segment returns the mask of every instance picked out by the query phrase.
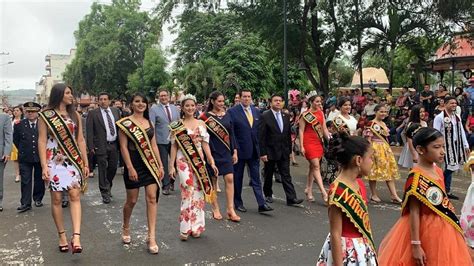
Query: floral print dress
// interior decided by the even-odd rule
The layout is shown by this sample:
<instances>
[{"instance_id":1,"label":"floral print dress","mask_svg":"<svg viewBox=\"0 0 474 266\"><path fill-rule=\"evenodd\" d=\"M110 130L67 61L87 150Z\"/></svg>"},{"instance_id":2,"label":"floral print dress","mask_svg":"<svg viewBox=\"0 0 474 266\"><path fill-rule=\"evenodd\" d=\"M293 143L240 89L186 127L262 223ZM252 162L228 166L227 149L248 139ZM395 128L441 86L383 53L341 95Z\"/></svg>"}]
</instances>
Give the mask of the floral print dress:
<instances>
[{"instance_id":1,"label":"floral print dress","mask_svg":"<svg viewBox=\"0 0 474 266\"><path fill-rule=\"evenodd\" d=\"M180 232L183 234L199 234L205 231L205 204L204 195L199 186L199 182L190 164L178 146L176 163L177 165L177 173L180 181L181 199L181 204L179 220L180 224ZM203 141L209 143L209 135L205 126L198 126L195 130L187 129L187 133L192 139L202 158L204 158L201 143ZM173 138L171 140L173 144L176 139Z\"/></svg>"},{"instance_id":2,"label":"floral print dress","mask_svg":"<svg viewBox=\"0 0 474 266\"><path fill-rule=\"evenodd\" d=\"M81 188L81 178L79 170L71 163L69 159L62 150L59 145L55 137L49 132L48 132L46 149L47 159L50 176L49 187L51 191L66 191L70 189L77 188ZM69 118L63 117L69 129L75 137L77 128L76 124Z\"/></svg>"}]
</instances>

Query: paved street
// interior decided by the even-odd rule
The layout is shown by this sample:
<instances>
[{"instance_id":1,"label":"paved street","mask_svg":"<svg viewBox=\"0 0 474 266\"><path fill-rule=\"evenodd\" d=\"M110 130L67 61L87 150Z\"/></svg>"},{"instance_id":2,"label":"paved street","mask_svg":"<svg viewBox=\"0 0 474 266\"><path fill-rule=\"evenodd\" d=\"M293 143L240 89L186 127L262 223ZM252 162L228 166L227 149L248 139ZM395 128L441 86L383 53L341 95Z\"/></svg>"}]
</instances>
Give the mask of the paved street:
<instances>
[{"instance_id":1,"label":"paved street","mask_svg":"<svg viewBox=\"0 0 474 266\"><path fill-rule=\"evenodd\" d=\"M272 205L276 210L267 215L259 215L251 187L244 187L244 202L249 212L241 214L242 222L238 224L227 221L214 221L209 207L207 208L206 231L200 239L191 239L182 243L178 238L178 218L180 197L177 192L167 197L161 196L159 203L157 234L157 241L160 247L160 254L156 256L148 254L145 243L146 227L145 202L142 194L132 216L132 244L128 246L121 243L121 209L125 196L122 175L117 174L113 190L113 202L108 205L102 204L96 178L90 180L89 190L82 199L83 215L81 238L84 251L79 255L63 254L58 251L57 233L50 212L50 198L48 192L44 200L45 206L22 214L17 214L16 209L19 203L20 193L19 183L14 183L13 165L9 164L6 170L4 183L5 187L4 210L0 215L0 264L24 263L29 264L104 264L108 265L151 264L174 265L193 264L270 265L314 265L316 259L328 231L327 209L322 205L320 194L315 192L316 203L310 203L305 201L302 208L286 206L282 187L277 182L274 186L275 201ZM370 215L375 239L378 244L399 216L399 206L387 203L370 206ZM307 165L302 157L298 157L300 165L292 168L293 179L299 197L303 197ZM455 175L453 192L463 197L470 181L465 173ZM386 202L390 198L385 184L380 184L381 198ZM71 236L69 209L65 209L67 236ZM225 214L224 191L218 195L222 210ZM454 202L458 215L463 200ZM401 190L403 181L397 182L397 189ZM406 172L402 172L402 179L406 178Z\"/></svg>"}]
</instances>

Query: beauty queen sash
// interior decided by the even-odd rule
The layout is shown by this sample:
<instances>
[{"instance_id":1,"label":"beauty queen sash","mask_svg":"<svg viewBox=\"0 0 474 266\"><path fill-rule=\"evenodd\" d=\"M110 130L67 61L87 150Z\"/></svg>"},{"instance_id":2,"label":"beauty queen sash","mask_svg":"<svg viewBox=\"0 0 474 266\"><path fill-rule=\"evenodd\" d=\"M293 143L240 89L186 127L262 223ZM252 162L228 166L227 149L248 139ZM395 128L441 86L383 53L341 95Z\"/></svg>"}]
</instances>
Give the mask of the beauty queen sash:
<instances>
[{"instance_id":1,"label":"beauty queen sash","mask_svg":"<svg viewBox=\"0 0 474 266\"><path fill-rule=\"evenodd\" d=\"M448 166L455 166L459 164L462 165L467 161L466 155L464 150L462 134L463 134L461 127L463 126L461 120L458 115L455 115L457 125L456 128L456 132L454 132L454 127L450 117L445 110L443 113L443 126L444 132L442 132L445 140L446 146L446 150L445 161ZM454 140L454 136L456 134L457 139L456 143Z\"/></svg>"},{"instance_id":2,"label":"beauty queen sash","mask_svg":"<svg viewBox=\"0 0 474 266\"><path fill-rule=\"evenodd\" d=\"M230 135L226 128L220 123L220 121L213 116L208 114L209 113L203 113L201 114L200 119L204 121L206 125L206 126L209 130L211 132L226 146L229 151L231 150Z\"/></svg>"},{"instance_id":3,"label":"beauty queen sash","mask_svg":"<svg viewBox=\"0 0 474 266\"><path fill-rule=\"evenodd\" d=\"M341 209L344 214L349 218L351 222L363 236L365 238L366 238L371 245L374 251L376 250L372 235L367 205L363 199L360 194L354 191L347 185L340 181L335 181L331 186L329 198L329 205L334 205Z\"/></svg>"},{"instance_id":4,"label":"beauty queen sash","mask_svg":"<svg viewBox=\"0 0 474 266\"><path fill-rule=\"evenodd\" d=\"M61 116L54 110L50 109L39 113L39 115L43 120L56 140L58 145L74 167L78 170L81 177L81 192L84 193L87 189L87 180L84 175L85 163L81 155L78 145L74 136Z\"/></svg>"},{"instance_id":5,"label":"beauty queen sash","mask_svg":"<svg viewBox=\"0 0 474 266\"><path fill-rule=\"evenodd\" d=\"M414 196L425 205L438 215L444 219L450 224L463 236L463 231L460 226L460 222L454 212L454 208L443 188L430 178L415 170L410 172L405 185L405 191L402 206L402 213L406 213L408 206L408 200L410 196Z\"/></svg>"},{"instance_id":6,"label":"beauty queen sash","mask_svg":"<svg viewBox=\"0 0 474 266\"><path fill-rule=\"evenodd\" d=\"M142 160L154 178L160 188L160 190L162 186L161 181L162 176L159 176L159 168L158 161L152 148L151 142L145 130L137 123L130 117L125 117L116 122L117 125L122 131L134 144L136 148L139 153Z\"/></svg>"},{"instance_id":7,"label":"beauty queen sash","mask_svg":"<svg viewBox=\"0 0 474 266\"><path fill-rule=\"evenodd\" d=\"M367 126L373 133L376 136L380 139L384 141L388 146L389 144L387 140L388 133L382 126L377 123L373 121L370 121Z\"/></svg>"},{"instance_id":8,"label":"beauty queen sash","mask_svg":"<svg viewBox=\"0 0 474 266\"><path fill-rule=\"evenodd\" d=\"M303 113L303 118L307 123L311 124L312 127L317 134L320 139L323 144L324 142L324 137L323 130L322 126L319 121L315 115L313 115L311 111L307 111L304 115Z\"/></svg>"},{"instance_id":9,"label":"beauty queen sash","mask_svg":"<svg viewBox=\"0 0 474 266\"><path fill-rule=\"evenodd\" d=\"M205 161L201 157L191 137L187 134L187 130L181 120L175 121L170 124L169 127L172 132L177 143L183 154L192 168L194 173L197 177L200 188L204 194L204 198L206 202L211 203L217 199L217 195L215 190L214 190L206 168Z\"/></svg>"},{"instance_id":10,"label":"beauty queen sash","mask_svg":"<svg viewBox=\"0 0 474 266\"><path fill-rule=\"evenodd\" d=\"M344 132L350 135L349 129L348 126L342 118L341 116L337 116L332 122L338 132Z\"/></svg>"}]
</instances>

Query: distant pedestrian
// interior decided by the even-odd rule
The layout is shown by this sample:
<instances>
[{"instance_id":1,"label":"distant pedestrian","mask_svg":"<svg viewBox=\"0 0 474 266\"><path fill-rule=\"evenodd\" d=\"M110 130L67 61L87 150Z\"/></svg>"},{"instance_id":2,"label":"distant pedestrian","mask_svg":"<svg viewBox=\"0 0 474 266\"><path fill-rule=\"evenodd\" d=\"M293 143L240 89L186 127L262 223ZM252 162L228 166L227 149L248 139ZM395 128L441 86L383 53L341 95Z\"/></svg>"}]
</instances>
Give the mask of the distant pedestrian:
<instances>
[{"instance_id":1,"label":"distant pedestrian","mask_svg":"<svg viewBox=\"0 0 474 266\"><path fill-rule=\"evenodd\" d=\"M6 114L0 114L0 172L0 212L3 211L3 186L4 170L6 165L9 160L11 152L12 146L12 138L13 140L11 121L10 117Z\"/></svg>"}]
</instances>

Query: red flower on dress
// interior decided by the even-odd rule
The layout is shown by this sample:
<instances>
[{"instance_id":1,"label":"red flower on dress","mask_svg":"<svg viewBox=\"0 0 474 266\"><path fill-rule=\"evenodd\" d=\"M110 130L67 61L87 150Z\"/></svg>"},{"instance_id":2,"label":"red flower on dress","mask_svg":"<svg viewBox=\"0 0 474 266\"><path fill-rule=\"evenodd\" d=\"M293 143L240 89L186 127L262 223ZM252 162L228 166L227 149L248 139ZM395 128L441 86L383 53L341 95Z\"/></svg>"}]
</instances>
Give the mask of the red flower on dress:
<instances>
[{"instance_id":1,"label":"red flower on dress","mask_svg":"<svg viewBox=\"0 0 474 266\"><path fill-rule=\"evenodd\" d=\"M186 185L191 186L193 185L193 179L192 178L188 178L187 180L186 178Z\"/></svg>"},{"instance_id":2,"label":"red flower on dress","mask_svg":"<svg viewBox=\"0 0 474 266\"><path fill-rule=\"evenodd\" d=\"M59 177L56 175L53 176L53 181L56 182L60 181L59 180Z\"/></svg>"}]
</instances>

